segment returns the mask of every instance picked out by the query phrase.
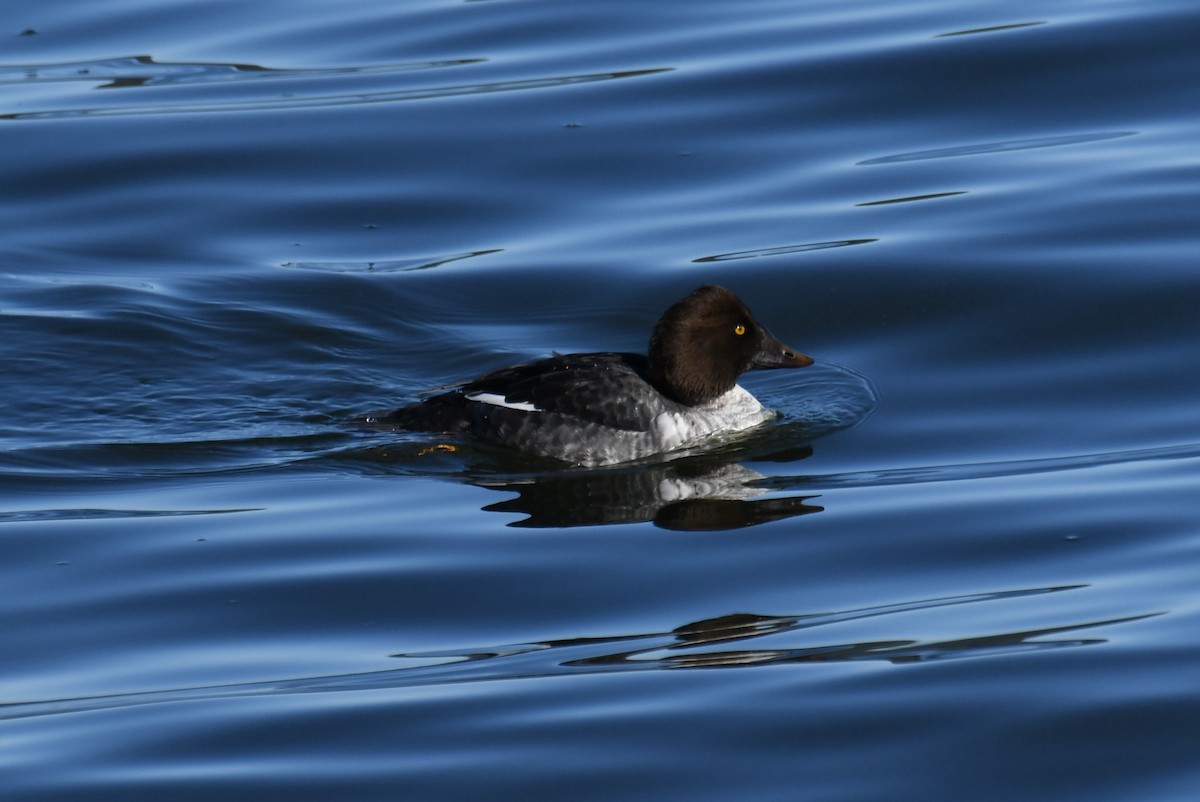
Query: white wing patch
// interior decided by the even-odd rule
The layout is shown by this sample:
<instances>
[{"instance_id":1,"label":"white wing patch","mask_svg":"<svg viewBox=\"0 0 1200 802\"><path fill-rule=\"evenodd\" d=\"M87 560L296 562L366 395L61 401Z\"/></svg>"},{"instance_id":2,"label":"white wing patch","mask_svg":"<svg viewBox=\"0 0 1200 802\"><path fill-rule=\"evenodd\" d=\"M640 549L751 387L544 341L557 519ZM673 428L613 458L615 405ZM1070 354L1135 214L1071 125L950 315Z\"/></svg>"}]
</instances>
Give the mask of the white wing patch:
<instances>
[{"instance_id":1,"label":"white wing patch","mask_svg":"<svg viewBox=\"0 0 1200 802\"><path fill-rule=\"evenodd\" d=\"M467 400L520 411L531 412L541 412L542 410L535 405L529 402L516 402L510 401L504 396L499 394L486 392L478 392L467 396Z\"/></svg>"}]
</instances>

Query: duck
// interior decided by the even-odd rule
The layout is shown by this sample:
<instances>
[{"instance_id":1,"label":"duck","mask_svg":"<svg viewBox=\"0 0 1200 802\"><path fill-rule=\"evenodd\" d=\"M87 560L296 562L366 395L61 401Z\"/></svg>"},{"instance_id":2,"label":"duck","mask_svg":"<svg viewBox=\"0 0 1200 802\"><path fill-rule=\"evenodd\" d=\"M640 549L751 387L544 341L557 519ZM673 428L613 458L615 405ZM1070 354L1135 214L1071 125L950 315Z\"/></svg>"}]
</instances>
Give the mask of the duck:
<instances>
[{"instance_id":1,"label":"duck","mask_svg":"<svg viewBox=\"0 0 1200 802\"><path fill-rule=\"evenodd\" d=\"M777 416L737 382L749 370L802 368L814 364L813 358L781 343L733 292L718 285L704 285L668 307L652 330L647 354L608 352L559 354L494 371L399 409L365 416L361 421L374 428L468 436L516 451L586 467L611 465L691 450L765 424Z\"/></svg>"}]
</instances>

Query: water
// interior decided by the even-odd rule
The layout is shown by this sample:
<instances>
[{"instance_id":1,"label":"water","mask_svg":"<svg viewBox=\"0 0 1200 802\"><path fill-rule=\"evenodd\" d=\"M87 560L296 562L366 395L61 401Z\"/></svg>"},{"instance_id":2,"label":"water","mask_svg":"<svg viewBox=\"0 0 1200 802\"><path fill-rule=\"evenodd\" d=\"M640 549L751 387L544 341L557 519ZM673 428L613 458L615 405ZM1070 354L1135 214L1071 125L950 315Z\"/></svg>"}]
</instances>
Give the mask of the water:
<instances>
[{"instance_id":1,"label":"water","mask_svg":"<svg viewBox=\"0 0 1200 802\"><path fill-rule=\"evenodd\" d=\"M0 12L0 334L5 416L0 424L1 784L6 799L915 799L1191 800L1200 790L1196 760L1200 425L1197 107L1199 12L1190 2L556 3L546 2L13 3ZM731 286L778 336L820 360L807 372L751 375L746 385L788 418L771 432L682 459L594 471L567 470L473 445L354 429L348 417L410 401L419 391L556 350L641 350L661 309L701 283Z\"/></svg>"}]
</instances>

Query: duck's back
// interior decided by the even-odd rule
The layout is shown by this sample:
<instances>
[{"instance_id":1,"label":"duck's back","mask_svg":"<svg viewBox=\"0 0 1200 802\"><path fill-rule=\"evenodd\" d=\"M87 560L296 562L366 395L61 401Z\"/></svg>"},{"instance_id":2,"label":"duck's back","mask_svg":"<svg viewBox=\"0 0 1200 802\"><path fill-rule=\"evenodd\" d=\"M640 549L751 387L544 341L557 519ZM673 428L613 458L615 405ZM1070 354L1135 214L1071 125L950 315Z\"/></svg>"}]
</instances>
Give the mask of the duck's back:
<instances>
[{"instance_id":1,"label":"duck's back","mask_svg":"<svg viewBox=\"0 0 1200 802\"><path fill-rule=\"evenodd\" d=\"M644 458L695 444L712 435L742 431L774 416L739 385L710 403L697 407L682 405L660 392L647 378L647 357L638 354L605 352L561 355L496 371L471 382L408 407L366 419L373 425L399 429L466 434L525 452L589 466L604 465Z\"/></svg>"},{"instance_id":2,"label":"duck's back","mask_svg":"<svg viewBox=\"0 0 1200 802\"><path fill-rule=\"evenodd\" d=\"M659 450L653 441L656 417L681 411L685 408L665 397L647 381L645 355L609 352L561 355L498 370L466 384L413 405L370 418L372 424L401 429L467 434L527 452L584 464L601 464L633 459Z\"/></svg>"}]
</instances>

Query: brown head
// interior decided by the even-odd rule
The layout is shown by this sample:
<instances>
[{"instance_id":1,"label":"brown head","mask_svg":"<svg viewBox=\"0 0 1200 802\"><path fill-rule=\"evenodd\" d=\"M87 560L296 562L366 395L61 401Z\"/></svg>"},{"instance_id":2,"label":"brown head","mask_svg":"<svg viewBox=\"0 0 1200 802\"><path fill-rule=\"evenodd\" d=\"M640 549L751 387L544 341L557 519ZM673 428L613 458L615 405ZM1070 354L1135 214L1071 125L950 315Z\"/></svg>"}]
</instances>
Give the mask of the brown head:
<instances>
[{"instance_id":1,"label":"brown head","mask_svg":"<svg viewBox=\"0 0 1200 802\"><path fill-rule=\"evenodd\" d=\"M680 403L695 406L715 399L733 388L741 374L751 369L797 368L814 364L811 358L781 343L757 320L743 302L727 289L712 284L699 288L667 309L657 324L651 338L649 352L650 379L657 389Z\"/></svg>"}]
</instances>

